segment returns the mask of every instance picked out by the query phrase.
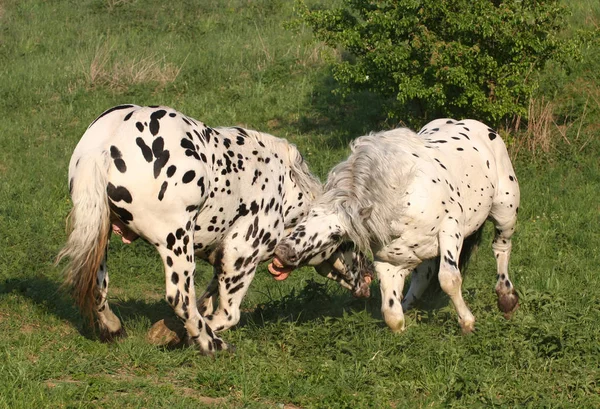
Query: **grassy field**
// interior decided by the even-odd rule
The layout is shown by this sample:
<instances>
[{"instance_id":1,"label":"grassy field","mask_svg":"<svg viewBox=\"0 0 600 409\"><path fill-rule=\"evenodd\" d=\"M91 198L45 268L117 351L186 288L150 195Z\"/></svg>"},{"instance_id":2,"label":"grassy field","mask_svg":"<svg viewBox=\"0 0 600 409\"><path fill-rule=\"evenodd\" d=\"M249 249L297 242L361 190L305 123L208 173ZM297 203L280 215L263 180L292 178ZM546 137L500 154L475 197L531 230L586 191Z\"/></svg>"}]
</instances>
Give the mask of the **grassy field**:
<instances>
[{"instance_id":1,"label":"grassy field","mask_svg":"<svg viewBox=\"0 0 600 409\"><path fill-rule=\"evenodd\" d=\"M0 408L186 408L336 408L473 407L600 408L600 201L600 80L600 49L586 49L584 61L573 65L570 74L551 67L544 74L535 116L543 126L544 111L553 113L547 152L528 153L526 144L545 140L543 130L509 137L522 190L522 208L511 261L511 276L521 296L521 306L511 321L504 320L495 305L495 263L490 250L491 226L466 273L464 295L477 319L475 334L462 336L450 301L433 289L420 308L408 314L408 329L403 335L392 334L381 321L376 283L371 300L356 300L309 269L300 270L284 283L274 282L262 266L244 303L241 324L222 335L238 349L209 359L192 348L170 349L149 345L145 335L154 321L173 314L164 300L164 276L157 252L141 240L127 247L114 238L109 259L111 303L127 328L129 337L115 344L101 344L87 328L68 296L60 290L61 272L51 264L65 240L64 219L70 208L67 185L67 165L72 151L88 124L106 108L124 103L169 105L212 126L241 125L285 137L296 143L320 178L347 153L347 141L371 130L393 127L379 115L376 98L361 94L342 101L330 93L333 85L324 61L334 54L313 42L308 30L289 31L282 24L294 17L292 2L281 0L217 0L165 2L154 0L86 0L80 1L0 0L0 217ZM600 21L600 5L594 0L573 3L572 27L597 27ZM198 286L202 289L212 274L206 264L198 264Z\"/></svg>"}]
</instances>

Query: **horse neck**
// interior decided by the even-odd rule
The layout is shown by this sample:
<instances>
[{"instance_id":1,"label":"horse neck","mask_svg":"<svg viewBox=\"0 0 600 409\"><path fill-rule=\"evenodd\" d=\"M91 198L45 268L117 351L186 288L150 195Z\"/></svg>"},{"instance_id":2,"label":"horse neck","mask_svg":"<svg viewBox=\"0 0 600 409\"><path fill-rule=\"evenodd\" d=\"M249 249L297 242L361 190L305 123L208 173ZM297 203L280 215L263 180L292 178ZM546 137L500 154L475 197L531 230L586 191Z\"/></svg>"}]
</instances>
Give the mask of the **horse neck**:
<instances>
[{"instance_id":1,"label":"horse neck","mask_svg":"<svg viewBox=\"0 0 600 409\"><path fill-rule=\"evenodd\" d=\"M303 186L291 180L288 171L284 185L284 198L283 205L284 225L286 229L294 227L308 212L311 204L316 199L315 192L310 190Z\"/></svg>"},{"instance_id":2,"label":"horse neck","mask_svg":"<svg viewBox=\"0 0 600 409\"><path fill-rule=\"evenodd\" d=\"M253 139L261 148L267 150L273 157L277 161L281 160L285 171L283 178L284 180L281 194L285 196L283 212L285 216L285 223L286 227L293 225L306 213L311 202L321 195L322 191L322 186L319 180L311 173L296 146L290 143L286 140L269 134L251 130L245 130L249 137Z\"/></svg>"},{"instance_id":3,"label":"horse neck","mask_svg":"<svg viewBox=\"0 0 600 409\"><path fill-rule=\"evenodd\" d=\"M322 195L323 189L321 182L310 172L306 163L295 146L288 144L286 157L288 161L286 164L287 171L284 177L284 185L283 187L285 196L284 207L285 222L286 227L290 227L296 224L301 218L307 214L310 206L316 199Z\"/></svg>"}]
</instances>

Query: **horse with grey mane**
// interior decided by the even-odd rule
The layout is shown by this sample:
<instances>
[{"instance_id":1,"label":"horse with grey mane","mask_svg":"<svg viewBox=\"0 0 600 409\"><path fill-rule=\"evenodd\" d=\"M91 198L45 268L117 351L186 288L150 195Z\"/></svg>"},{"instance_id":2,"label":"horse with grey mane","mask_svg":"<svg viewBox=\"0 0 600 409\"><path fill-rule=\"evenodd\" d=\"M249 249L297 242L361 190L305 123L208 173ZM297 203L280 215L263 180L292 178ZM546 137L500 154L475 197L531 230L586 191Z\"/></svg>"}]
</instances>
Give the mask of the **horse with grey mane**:
<instances>
[{"instance_id":1,"label":"horse with grey mane","mask_svg":"<svg viewBox=\"0 0 600 409\"><path fill-rule=\"evenodd\" d=\"M498 308L508 317L518 306L518 296L508 275L508 266L520 199L519 186L505 145L498 133L483 123L473 120L437 119L428 124L417 133L403 128L362 136L351 143L352 152L347 160L334 167L329 174L324 194L312 203L308 214L296 225L291 234L277 245L271 269L287 272L300 265L319 263L343 242L350 241L362 252L372 251L375 271L380 284L383 318L392 331L403 331L405 326L404 313L421 297L436 269L442 290L449 296L457 312L459 324L465 333L473 331L475 319L462 297L459 257L466 238L480 231L487 218L495 224L495 235L492 246L497 265L497 280L495 288L498 298ZM412 272L411 286L403 297L404 280Z\"/></svg>"}]
</instances>

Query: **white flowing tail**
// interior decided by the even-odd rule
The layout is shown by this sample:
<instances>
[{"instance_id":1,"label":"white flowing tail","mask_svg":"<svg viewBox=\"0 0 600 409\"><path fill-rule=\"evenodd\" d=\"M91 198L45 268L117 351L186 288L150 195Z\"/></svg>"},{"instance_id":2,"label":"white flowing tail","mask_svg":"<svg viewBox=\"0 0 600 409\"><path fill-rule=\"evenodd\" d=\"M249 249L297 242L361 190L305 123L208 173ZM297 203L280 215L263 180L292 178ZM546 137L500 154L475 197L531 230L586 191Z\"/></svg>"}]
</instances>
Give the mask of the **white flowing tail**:
<instances>
[{"instance_id":1,"label":"white flowing tail","mask_svg":"<svg viewBox=\"0 0 600 409\"><path fill-rule=\"evenodd\" d=\"M66 244L57 256L56 263L66 256L70 259L65 271L64 285L71 289L76 302L84 316L92 320L95 312L95 301L97 285L97 273L103 260L110 235L110 213L106 190L108 175L109 158L106 151L96 152L81 157L72 173L71 195L73 203L73 207L67 219L67 228L69 236Z\"/></svg>"}]
</instances>

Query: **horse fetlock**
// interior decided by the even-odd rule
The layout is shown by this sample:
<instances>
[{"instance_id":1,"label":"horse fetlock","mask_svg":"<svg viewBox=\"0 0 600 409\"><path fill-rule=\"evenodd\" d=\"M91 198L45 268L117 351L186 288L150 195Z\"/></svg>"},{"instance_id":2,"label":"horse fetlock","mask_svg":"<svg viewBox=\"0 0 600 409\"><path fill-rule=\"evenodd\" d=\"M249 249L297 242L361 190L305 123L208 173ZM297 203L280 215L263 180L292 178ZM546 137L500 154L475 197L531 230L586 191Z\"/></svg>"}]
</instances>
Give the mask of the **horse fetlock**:
<instances>
[{"instance_id":1,"label":"horse fetlock","mask_svg":"<svg viewBox=\"0 0 600 409\"><path fill-rule=\"evenodd\" d=\"M197 300L197 307L200 314L204 316L206 315L213 314L215 311L215 304L213 301L213 297L212 295L206 296L206 294L205 294Z\"/></svg>"},{"instance_id":2,"label":"horse fetlock","mask_svg":"<svg viewBox=\"0 0 600 409\"><path fill-rule=\"evenodd\" d=\"M226 313L222 310L218 309L215 313L205 317L206 323L216 332L221 332L226 330L230 328L238 323L240 319L240 312L230 311Z\"/></svg>"}]
</instances>

